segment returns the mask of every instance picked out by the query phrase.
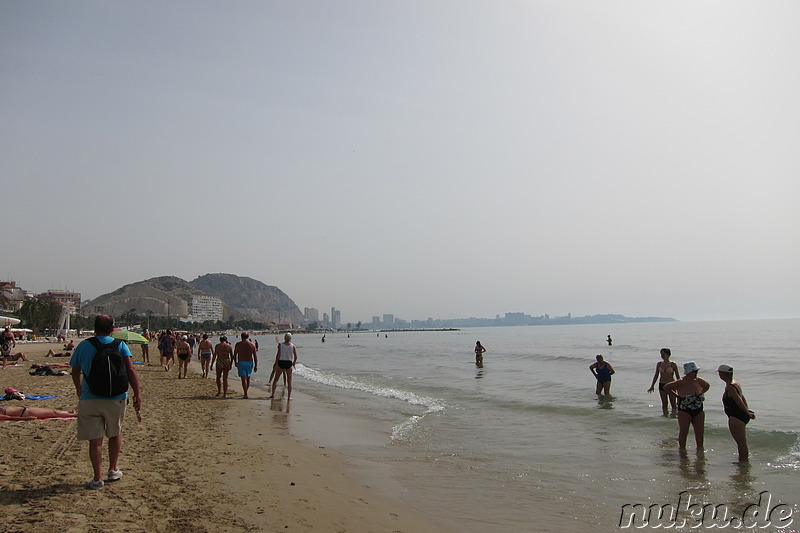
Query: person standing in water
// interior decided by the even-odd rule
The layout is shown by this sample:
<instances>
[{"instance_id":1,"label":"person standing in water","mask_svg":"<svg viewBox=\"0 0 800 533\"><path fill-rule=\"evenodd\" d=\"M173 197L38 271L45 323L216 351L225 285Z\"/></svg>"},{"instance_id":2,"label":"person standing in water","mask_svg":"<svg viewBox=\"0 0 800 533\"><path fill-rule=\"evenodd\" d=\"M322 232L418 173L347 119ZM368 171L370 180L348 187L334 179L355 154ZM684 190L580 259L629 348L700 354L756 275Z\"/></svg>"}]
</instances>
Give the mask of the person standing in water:
<instances>
[{"instance_id":1,"label":"person standing in water","mask_svg":"<svg viewBox=\"0 0 800 533\"><path fill-rule=\"evenodd\" d=\"M482 346L480 341L477 341L474 349L476 361L475 361L477 366L483 366L483 354L485 353L486 349Z\"/></svg>"},{"instance_id":2,"label":"person standing in water","mask_svg":"<svg viewBox=\"0 0 800 533\"><path fill-rule=\"evenodd\" d=\"M685 450L690 425L694 430L697 452L704 452L704 426L705 414L703 410L704 394L711 387L708 382L697 376L699 369L695 362L691 361L683 364L684 377L665 385L664 389L670 394L676 397L678 402L679 446L681 452Z\"/></svg>"},{"instance_id":3,"label":"person standing in water","mask_svg":"<svg viewBox=\"0 0 800 533\"><path fill-rule=\"evenodd\" d=\"M608 346L612 346L612 338L610 334L607 336L607 340Z\"/></svg>"},{"instance_id":4,"label":"person standing in water","mask_svg":"<svg viewBox=\"0 0 800 533\"><path fill-rule=\"evenodd\" d=\"M724 364L719 366L718 370L718 374L721 380L725 382L725 389L722 398L725 413L728 417L728 424L730 432L737 445L739 458L739 462L747 462L749 457L749 452L746 437L746 426L748 422L756 417L755 413L750 409L742 392L741 385L733 379L733 367Z\"/></svg>"},{"instance_id":5,"label":"person standing in water","mask_svg":"<svg viewBox=\"0 0 800 533\"><path fill-rule=\"evenodd\" d=\"M284 342L278 345L276 355L275 364L278 368L272 384L272 394L270 398L274 398L275 389L281 375L285 376L287 391L287 401L291 400L292 386L292 372L297 360L297 355L296 346L291 342L292 334L287 332L284 336Z\"/></svg>"},{"instance_id":6,"label":"person standing in water","mask_svg":"<svg viewBox=\"0 0 800 533\"><path fill-rule=\"evenodd\" d=\"M596 362L590 365L589 368L591 372L597 380L596 393L599 396L601 392L605 395L610 395L611 376L615 373L614 369L608 362L604 360L603 356L598 354L596 357Z\"/></svg>"},{"instance_id":7,"label":"person standing in water","mask_svg":"<svg viewBox=\"0 0 800 533\"><path fill-rule=\"evenodd\" d=\"M656 381L658 381L663 413L667 415L668 398L674 413L677 408L677 401L675 397L668 394L664 387L667 384L680 378L679 370L677 364L670 361L671 351L669 348L661 348L660 353L662 360L656 364L655 371L651 385L647 392L651 394L654 390Z\"/></svg>"}]
</instances>

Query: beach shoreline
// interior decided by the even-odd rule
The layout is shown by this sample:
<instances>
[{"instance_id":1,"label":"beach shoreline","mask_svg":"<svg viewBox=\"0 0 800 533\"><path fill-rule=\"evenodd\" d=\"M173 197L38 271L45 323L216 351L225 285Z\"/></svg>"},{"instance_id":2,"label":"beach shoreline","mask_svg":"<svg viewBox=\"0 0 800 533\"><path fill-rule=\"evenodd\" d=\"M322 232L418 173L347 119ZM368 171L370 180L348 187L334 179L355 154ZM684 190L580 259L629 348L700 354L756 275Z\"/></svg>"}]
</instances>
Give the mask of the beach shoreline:
<instances>
[{"instance_id":1,"label":"beach shoreline","mask_svg":"<svg viewBox=\"0 0 800 533\"><path fill-rule=\"evenodd\" d=\"M66 420L6 421L2 425L7 450L0 468L0 514L8 532L93 531L270 531L283 530L427 532L443 532L449 529L392 495L392 480L374 485L381 477L368 463L313 441L311 426L322 427L321 434L335 435L337 420L315 406L315 400L301 392L291 402L270 400L262 389L251 390L251 400L243 400L238 377L229 378L233 398L218 400L213 379L202 379L193 364L189 378L178 380L176 368L168 373L161 367L138 364L143 396L142 424L138 424L132 410L126 414L120 467L125 473L123 479L94 492L84 488L91 472L86 443L75 439L75 422ZM58 396L44 401L17 401L13 404L69 410L77 404L70 376L29 376L32 363L68 363L66 358L45 357L47 350L61 345L38 343L17 346L32 360L0 370L0 384L33 394ZM293 435L292 428L305 426L300 439ZM158 353L153 344L150 358L157 362ZM138 347L131 347L136 359L140 359ZM352 437L353 423L346 428Z\"/></svg>"}]
</instances>

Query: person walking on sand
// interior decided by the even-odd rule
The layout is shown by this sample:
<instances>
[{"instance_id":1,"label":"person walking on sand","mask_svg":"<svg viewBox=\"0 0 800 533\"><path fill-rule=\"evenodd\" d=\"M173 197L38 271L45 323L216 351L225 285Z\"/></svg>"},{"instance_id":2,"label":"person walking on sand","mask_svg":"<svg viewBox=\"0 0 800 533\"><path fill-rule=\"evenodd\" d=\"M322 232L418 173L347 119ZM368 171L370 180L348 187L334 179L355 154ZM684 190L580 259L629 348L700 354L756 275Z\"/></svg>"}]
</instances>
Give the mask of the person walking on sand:
<instances>
[{"instance_id":1,"label":"person walking on sand","mask_svg":"<svg viewBox=\"0 0 800 533\"><path fill-rule=\"evenodd\" d=\"M150 335L149 330L145 329L142 334L143 337L148 340L148 344L140 344L142 353L143 363L147 365L147 366L151 366L150 358L149 343L150 339Z\"/></svg>"},{"instance_id":2,"label":"person walking on sand","mask_svg":"<svg viewBox=\"0 0 800 533\"><path fill-rule=\"evenodd\" d=\"M176 342L175 336L171 330L167 329L160 342L159 347L163 346L162 351L161 365L164 367L165 371L169 371L174 363L174 354Z\"/></svg>"},{"instance_id":3,"label":"person walking on sand","mask_svg":"<svg viewBox=\"0 0 800 533\"><path fill-rule=\"evenodd\" d=\"M749 421L756 418L755 413L749 409L748 403L743 394L741 385L733 379L733 367L725 364L719 366L718 370L718 374L721 380L725 382L725 389L722 398L725 413L728 417L728 426L731 434L737 444L739 459L740 462L747 462L749 458L749 452L746 437L746 426Z\"/></svg>"},{"instance_id":4,"label":"person walking on sand","mask_svg":"<svg viewBox=\"0 0 800 533\"><path fill-rule=\"evenodd\" d=\"M475 361L477 366L483 366L483 354L485 353L486 349L482 346L480 341L477 341L474 349L475 355Z\"/></svg>"},{"instance_id":5,"label":"person walking on sand","mask_svg":"<svg viewBox=\"0 0 800 533\"><path fill-rule=\"evenodd\" d=\"M608 362L604 360L603 356L598 354L596 357L596 362L590 365L589 368L597 381L596 390L596 395L600 396L601 392L605 395L610 395L611 376L615 373L614 369Z\"/></svg>"},{"instance_id":6,"label":"person walking on sand","mask_svg":"<svg viewBox=\"0 0 800 533\"><path fill-rule=\"evenodd\" d=\"M681 451L685 451L689 428L693 428L698 452L703 452L704 436L704 426L705 414L703 410L704 394L711 387L708 382L697 376L699 369L695 362L691 361L683 364L684 377L665 385L664 389L670 394L676 397L678 402L679 446Z\"/></svg>"},{"instance_id":7,"label":"person walking on sand","mask_svg":"<svg viewBox=\"0 0 800 533\"><path fill-rule=\"evenodd\" d=\"M179 361L178 362L178 378L181 379L181 373L183 370L183 378L188 378L188 365L191 359L193 351L191 344L187 341L187 336L183 335L176 346L176 350Z\"/></svg>"},{"instance_id":8,"label":"person walking on sand","mask_svg":"<svg viewBox=\"0 0 800 533\"><path fill-rule=\"evenodd\" d=\"M211 366L212 370L216 364L216 384L218 390L216 396L220 396L227 397L228 381L228 374L232 367L233 353L232 347L227 341L227 336L220 336L220 342L215 346Z\"/></svg>"},{"instance_id":9,"label":"person walking on sand","mask_svg":"<svg viewBox=\"0 0 800 533\"><path fill-rule=\"evenodd\" d=\"M252 373L257 372L257 356L255 347L253 343L249 341L249 335L243 332L241 335L241 341L237 342L234 348L234 352L233 357L234 363L237 367L238 374L242 382L243 394L243 398L247 400L250 384L250 380Z\"/></svg>"},{"instance_id":10,"label":"person walking on sand","mask_svg":"<svg viewBox=\"0 0 800 533\"><path fill-rule=\"evenodd\" d=\"M673 395L669 395L664 388L665 385L680 378L678 367L676 363L670 361L671 351L668 347L660 350L661 361L656 364L655 371L651 385L647 392L651 393L654 391L656 380L659 384L659 392L661 399L662 411L665 416L668 412L668 398L674 413L677 408L677 403L676 399Z\"/></svg>"},{"instance_id":11,"label":"person walking on sand","mask_svg":"<svg viewBox=\"0 0 800 533\"><path fill-rule=\"evenodd\" d=\"M133 404L137 417L141 421L140 411L142 403L138 375L134 366L131 352L125 343L111 337L114 326L113 318L108 315L98 315L95 320L95 337L83 340L74 351L70 361L72 378L78 398L77 439L89 441L89 454L93 472L93 478L86 486L91 489L101 489L104 485L102 470L103 440L108 437L109 470L106 477L110 481L120 480L123 473L117 468L122 446L122 425L128 397L128 386L134 391ZM91 376L94 372L100 370L101 363L105 362L105 369L118 368L112 362L122 356L127 383L123 382L125 391L112 396L105 396L109 393L114 394L116 387L110 386L117 381L106 378L110 390L92 390L91 382L96 388L102 380L101 376ZM101 353L98 365L92 365Z\"/></svg>"},{"instance_id":12,"label":"person walking on sand","mask_svg":"<svg viewBox=\"0 0 800 533\"><path fill-rule=\"evenodd\" d=\"M198 347L198 352L202 370L202 378L207 379L209 375L209 370L213 353L213 347L212 343L208 338L208 334L204 333Z\"/></svg>"},{"instance_id":13,"label":"person walking on sand","mask_svg":"<svg viewBox=\"0 0 800 533\"><path fill-rule=\"evenodd\" d=\"M292 388L292 372L297 360L297 355L296 346L291 342L292 334L287 332L284 336L284 342L278 345L275 362L278 368L272 384L271 394L270 398L274 398L275 389L280 376L283 375L286 381L287 393L287 400L291 400Z\"/></svg>"}]
</instances>

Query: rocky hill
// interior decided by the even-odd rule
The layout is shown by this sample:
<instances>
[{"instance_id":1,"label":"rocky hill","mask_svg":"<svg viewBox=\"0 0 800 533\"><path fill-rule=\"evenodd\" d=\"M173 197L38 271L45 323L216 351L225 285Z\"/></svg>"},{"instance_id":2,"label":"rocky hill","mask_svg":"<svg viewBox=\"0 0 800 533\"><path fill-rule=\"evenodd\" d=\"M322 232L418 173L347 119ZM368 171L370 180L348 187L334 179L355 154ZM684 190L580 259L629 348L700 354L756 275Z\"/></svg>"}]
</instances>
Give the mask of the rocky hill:
<instances>
[{"instance_id":1,"label":"rocky hill","mask_svg":"<svg viewBox=\"0 0 800 533\"><path fill-rule=\"evenodd\" d=\"M117 316L132 309L141 315L150 311L153 315L166 316L185 316L189 314L189 302L194 295L207 295L219 298L223 301L223 320L247 318L263 322L287 322L298 323L302 321L303 316L296 304L284 293L276 287L268 286L259 281L230 274L207 274L191 282L172 276L157 277L123 286L115 291L98 297L84 306L84 312L88 314L105 313Z\"/></svg>"},{"instance_id":2,"label":"rocky hill","mask_svg":"<svg viewBox=\"0 0 800 533\"><path fill-rule=\"evenodd\" d=\"M276 287L267 285L251 278L221 273L201 275L189 284L206 294L219 298L234 309L255 320L265 322L284 323L291 322L296 324L302 322L304 317L297 305L282 291Z\"/></svg>"}]
</instances>

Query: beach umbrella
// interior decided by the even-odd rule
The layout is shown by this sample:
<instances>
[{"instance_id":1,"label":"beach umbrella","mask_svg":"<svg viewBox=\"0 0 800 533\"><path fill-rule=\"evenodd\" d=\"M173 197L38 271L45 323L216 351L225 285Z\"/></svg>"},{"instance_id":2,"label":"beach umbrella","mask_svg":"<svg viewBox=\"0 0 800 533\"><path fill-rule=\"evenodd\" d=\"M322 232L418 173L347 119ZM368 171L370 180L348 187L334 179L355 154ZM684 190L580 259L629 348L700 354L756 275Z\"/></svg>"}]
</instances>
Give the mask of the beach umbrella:
<instances>
[{"instance_id":1,"label":"beach umbrella","mask_svg":"<svg viewBox=\"0 0 800 533\"><path fill-rule=\"evenodd\" d=\"M114 330L111 335L113 338L122 340L127 343L132 344L149 344L149 340L140 334L131 331L125 330Z\"/></svg>"},{"instance_id":2,"label":"beach umbrella","mask_svg":"<svg viewBox=\"0 0 800 533\"><path fill-rule=\"evenodd\" d=\"M3 316L0 316L0 326L12 326L16 325L20 323L20 320L15 318Z\"/></svg>"}]
</instances>

